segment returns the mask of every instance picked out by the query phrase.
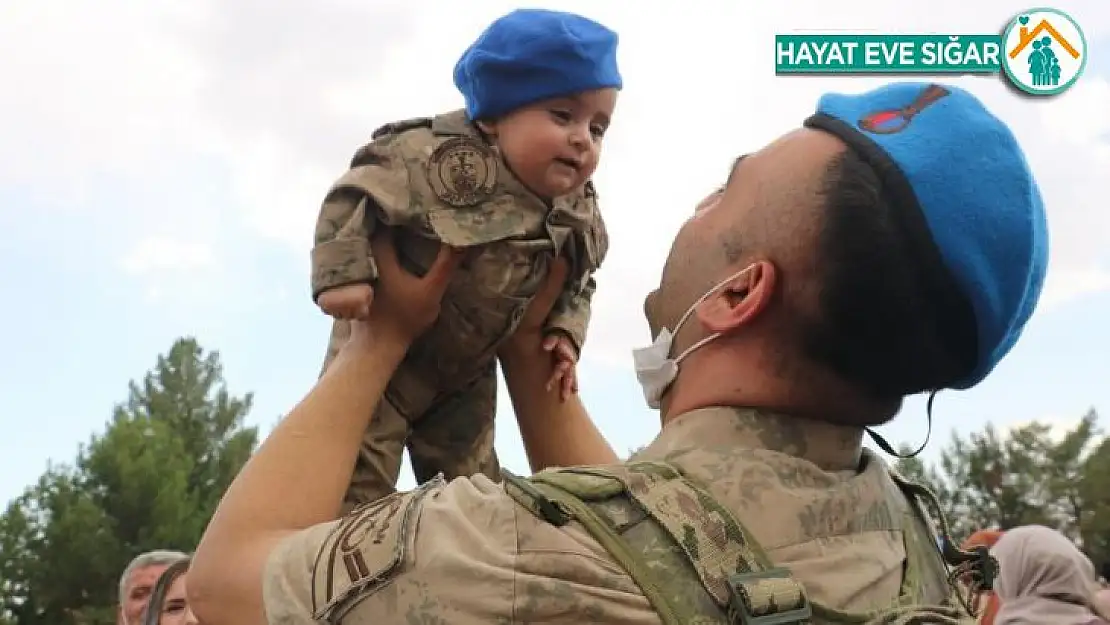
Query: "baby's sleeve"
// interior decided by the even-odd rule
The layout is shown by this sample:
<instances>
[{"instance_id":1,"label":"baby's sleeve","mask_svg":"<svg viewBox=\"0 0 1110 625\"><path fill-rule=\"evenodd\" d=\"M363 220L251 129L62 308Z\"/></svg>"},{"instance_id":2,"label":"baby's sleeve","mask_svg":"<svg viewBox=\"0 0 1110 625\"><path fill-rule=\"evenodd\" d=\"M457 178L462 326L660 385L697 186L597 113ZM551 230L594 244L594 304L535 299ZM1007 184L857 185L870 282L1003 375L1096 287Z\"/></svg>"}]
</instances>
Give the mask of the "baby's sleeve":
<instances>
[{"instance_id":1,"label":"baby's sleeve","mask_svg":"<svg viewBox=\"0 0 1110 625\"><path fill-rule=\"evenodd\" d=\"M351 167L331 188L325 197L318 216L311 258L311 278L312 296L314 301L325 291L350 284L371 283L377 278L377 270L370 247L370 240L379 225L381 209L409 205L407 170L402 159L396 158L388 144L376 142L361 148L353 159Z\"/></svg>"},{"instance_id":2,"label":"baby's sleeve","mask_svg":"<svg viewBox=\"0 0 1110 625\"><path fill-rule=\"evenodd\" d=\"M545 334L558 331L566 335L573 342L580 355L584 345L591 316L592 299L597 288L594 274L600 267L608 251L608 235L604 221L594 202L591 201L591 216L581 236L584 245L575 247L574 253L574 264L582 269L580 273L575 279L569 276L563 291L557 300L545 325Z\"/></svg>"},{"instance_id":3,"label":"baby's sleeve","mask_svg":"<svg viewBox=\"0 0 1110 625\"><path fill-rule=\"evenodd\" d=\"M545 328L545 334L557 331L564 333L574 344L576 350L580 353L584 344L591 314L591 302L596 286L594 279L591 275L585 279L585 284L565 289L560 295L554 306Z\"/></svg>"}]
</instances>

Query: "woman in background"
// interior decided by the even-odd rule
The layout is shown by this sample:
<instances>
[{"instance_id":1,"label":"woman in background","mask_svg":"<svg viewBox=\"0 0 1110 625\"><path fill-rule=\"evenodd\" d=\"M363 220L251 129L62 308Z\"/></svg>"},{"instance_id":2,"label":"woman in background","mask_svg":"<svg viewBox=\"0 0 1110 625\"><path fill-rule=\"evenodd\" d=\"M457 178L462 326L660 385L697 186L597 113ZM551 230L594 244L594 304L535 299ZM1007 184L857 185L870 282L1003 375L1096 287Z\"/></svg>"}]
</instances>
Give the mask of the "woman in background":
<instances>
[{"instance_id":1,"label":"woman in background","mask_svg":"<svg viewBox=\"0 0 1110 625\"><path fill-rule=\"evenodd\" d=\"M1057 531L1042 526L1030 525L1009 530L999 538L991 552L998 560L1000 573L994 587L1000 606L993 625L1110 625L1104 610L1097 605L1096 596L1098 586L1093 565L1071 541Z\"/></svg>"},{"instance_id":2,"label":"woman in background","mask_svg":"<svg viewBox=\"0 0 1110 625\"><path fill-rule=\"evenodd\" d=\"M151 597L143 618L142 625L198 625L198 622L189 608L186 593L186 585L188 569L191 559L184 559L173 564L162 573L152 590Z\"/></svg>"}]
</instances>

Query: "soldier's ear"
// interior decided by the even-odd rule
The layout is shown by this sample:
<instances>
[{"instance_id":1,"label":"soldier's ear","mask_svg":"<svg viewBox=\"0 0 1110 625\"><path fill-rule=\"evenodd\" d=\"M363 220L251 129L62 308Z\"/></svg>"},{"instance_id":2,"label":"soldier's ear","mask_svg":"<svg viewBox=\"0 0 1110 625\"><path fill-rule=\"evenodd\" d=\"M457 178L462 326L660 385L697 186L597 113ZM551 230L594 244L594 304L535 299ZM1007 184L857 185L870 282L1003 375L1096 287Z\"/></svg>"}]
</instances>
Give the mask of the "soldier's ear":
<instances>
[{"instance_id":1,"label":"soldier's ear","mask_svg":"<svg viewBox=\"0 0 1110 625\"><path fill-rule=\"evenodd\" d=\"M695 314L705 328L714 333L726 333L753 320L768 307L774 294L777 280L777 269L774 264L766 260L760 260L750 266L723 285L721 291L709 297L696 307Z\"/></svg>"}]
</instances>

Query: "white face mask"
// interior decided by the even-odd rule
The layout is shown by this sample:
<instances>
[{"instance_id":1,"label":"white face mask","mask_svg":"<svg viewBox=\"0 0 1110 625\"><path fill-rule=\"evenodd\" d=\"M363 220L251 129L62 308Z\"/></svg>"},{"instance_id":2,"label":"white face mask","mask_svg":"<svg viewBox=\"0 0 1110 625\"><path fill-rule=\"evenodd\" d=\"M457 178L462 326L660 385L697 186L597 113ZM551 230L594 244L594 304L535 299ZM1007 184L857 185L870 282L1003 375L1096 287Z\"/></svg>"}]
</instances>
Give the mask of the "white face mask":
<instances>
[{"instance_id":1,"label":"white face mask","mask_svg":"<svg viewBox=\"0 0 1110 625\"><path fill-rule=\"evenodd\" d=\"M720 333L708 336L693 344L675 358L670 357L674 336L691 316L697 306L720 289L726 284L747 272L750 267L732 275L711 288L693 303L675 325L674 332L663 326L650 346L633 350L632 354L637 378L642 388L645 399L650 408L659 409L663 395L677 377L680 362L692 352L719 337Z\"/></svg>"}]
</instances>

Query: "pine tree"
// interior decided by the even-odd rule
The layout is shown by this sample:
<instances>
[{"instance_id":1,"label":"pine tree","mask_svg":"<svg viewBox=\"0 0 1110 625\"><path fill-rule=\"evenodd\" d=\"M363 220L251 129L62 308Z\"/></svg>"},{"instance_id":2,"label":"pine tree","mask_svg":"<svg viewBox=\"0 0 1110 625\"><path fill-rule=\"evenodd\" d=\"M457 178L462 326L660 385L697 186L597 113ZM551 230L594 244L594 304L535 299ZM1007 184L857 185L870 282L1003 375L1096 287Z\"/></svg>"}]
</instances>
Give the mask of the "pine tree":
<instances>
[{"instance_id":1,"label":"pine tree","mask_svg":"<svg viewBox=\"0 0 1110 625\"><path fill-rule=\"evenodd\" d=\"M204 351L193 338L178 339L140 383L131 382L127 401L116 407L106 429L80 448L73 464L50 467L37 483L9 505L0 520L0 625L112 625L115 621L115 607L119 576L132 556L151 549L193 550L226 487L252 452L257 442L257 428L243 426L253 396L232 397L225 386L219 354Z\"/></svg>"}]
</instances>

